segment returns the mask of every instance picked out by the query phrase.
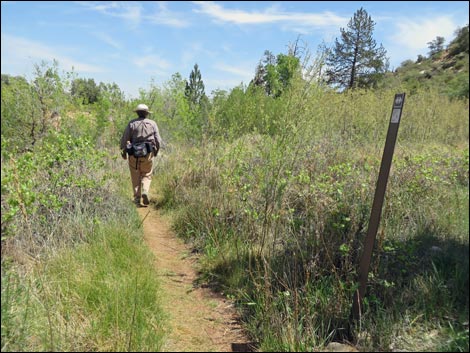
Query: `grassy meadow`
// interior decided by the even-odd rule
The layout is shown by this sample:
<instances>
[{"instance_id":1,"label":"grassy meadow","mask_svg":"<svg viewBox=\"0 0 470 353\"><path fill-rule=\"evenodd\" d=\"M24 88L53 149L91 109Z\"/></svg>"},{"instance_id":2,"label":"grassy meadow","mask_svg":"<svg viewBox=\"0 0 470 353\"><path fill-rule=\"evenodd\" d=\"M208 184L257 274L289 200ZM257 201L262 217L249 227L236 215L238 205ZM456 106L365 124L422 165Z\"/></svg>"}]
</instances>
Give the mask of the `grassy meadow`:
<instances>
[{"instance_id":1,"label":"grassy meadow","mask_svg":"<svg viewBox=\"0 0 470 353\"><path fill-rule=\"evenodd\" d=\"M227 125L224 138L208 140L193 148L177 146L157 173L162 205L174 211L175 229L203 254L202 266L205 279L237 300L251 333L262 351L311 351L326 346L331 340L354 342L360 350L468 350L468 102L454 101L435 92L423 92L406 97L364 304L361 322L351 323L349 319L354 291L357 287L357 268L367 227L395 91L357 91L341 94L312 90L294 89L275 102L247 91L239 93L236 102L227 101L227 109L232 112L230 103L242 109ZM245 126L253 126L250 133L239 132ZM256 126L264 115L269 123Z\"/></svg>"},{"instance_id":2,"label":"grassy meadow","mask_svg":"<svg viewBox=\"0 0 470 353\"><path fill-rule=\"evenodd\" d=\"M2 76L2 196L1 351L160 351L166 319L159 306L159 287L151 255L143 242L141 224L130 197L130 180L125 162L119 158L119 138L137 103L150 101L165 144L156 162L152 190L161 211L171 215L175 231L199 253L200 280L235 300L245 326L260 351L321 351L332 341L353 343L360 351L468 351L469 281L469 142L468 97L456 99L437 90L404 86L337 93L313 81L293 80L278 97L268 96L260 87L239 86L228 92L218 90L204 107L192 107L184 98L184 81L178 74L161 87L152 84L138 99L126 100L116 87L106 87L93 105L70 95L68 78L60 75L55 67L38 67L35 81ZM353 294L357 287L357 274L395 93L405 92L406 96L360 321L350 321ZM50 117L53 111L60 112L60 125Z\"/></svg>"}]
</instances>

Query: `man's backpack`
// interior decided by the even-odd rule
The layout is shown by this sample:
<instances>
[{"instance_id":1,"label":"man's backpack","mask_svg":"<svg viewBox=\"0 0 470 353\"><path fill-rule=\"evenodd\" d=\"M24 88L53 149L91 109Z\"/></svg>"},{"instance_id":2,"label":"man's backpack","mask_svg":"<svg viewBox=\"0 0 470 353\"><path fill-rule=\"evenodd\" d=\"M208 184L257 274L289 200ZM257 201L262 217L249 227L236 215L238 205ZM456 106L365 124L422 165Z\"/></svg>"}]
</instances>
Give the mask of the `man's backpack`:
<instances>
[{"instance_id":1,"label":"man's backpack","mask_svg":"<svg viewBox=\"0 0 470 353\"><path fill-rule=\"evenodd\" d=\"M134 143L132 146L132 155L137 158L140 157L145 157L150 151L150 144L145 142L142 142L138 143Z\"/></svg>"}]
</instances>

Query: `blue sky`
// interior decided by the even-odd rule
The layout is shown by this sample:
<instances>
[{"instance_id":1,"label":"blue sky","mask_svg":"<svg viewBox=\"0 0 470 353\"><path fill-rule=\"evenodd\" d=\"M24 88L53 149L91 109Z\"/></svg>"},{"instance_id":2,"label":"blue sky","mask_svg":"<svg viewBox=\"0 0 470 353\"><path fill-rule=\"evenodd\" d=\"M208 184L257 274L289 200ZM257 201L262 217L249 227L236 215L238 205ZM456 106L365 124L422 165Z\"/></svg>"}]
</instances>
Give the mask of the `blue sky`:
<instances>
[{"instance_id":1,"label":"blue sky","mask_svg":"<svg viewBox=\"0 0 470 353\"><path fill-rule=\"evenodd\" d=\"M61 72L74 70L78 77L93 78L96 82L117 83L127 96L137 97L139 88L148 89L151 81L160 86L178 72L187 80L195 62L199 65L207 95L217 88L228 90L242 83L248 84L254 75L255 69L265 50L270 50L273 54L286 53L289 43L294 43L298 35L314 55L322 41L328 45L340 36L340 28L345 28L356 10L363 7L376 23L373 36L377 43L385 47L392 68L398 67L404 60L417 58L418 54L427 55L429 42L440 36L446 39L446 45L454 36L455 30L469 23L469 1L230 1L130 1L1 1L1 74L24 75L31 80L34 66L42 61L58 60Z\"/></svg>"}]
</instances>

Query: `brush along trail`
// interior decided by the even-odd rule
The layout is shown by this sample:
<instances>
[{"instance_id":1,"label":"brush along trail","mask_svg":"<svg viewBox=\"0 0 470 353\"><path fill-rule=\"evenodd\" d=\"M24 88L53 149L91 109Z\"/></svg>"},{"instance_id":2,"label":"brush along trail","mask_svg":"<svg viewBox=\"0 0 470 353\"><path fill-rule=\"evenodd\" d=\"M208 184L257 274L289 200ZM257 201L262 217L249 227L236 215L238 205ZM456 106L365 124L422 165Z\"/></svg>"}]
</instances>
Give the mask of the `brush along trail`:
<instances>
[{"instance_id":1,"label":"brush along trail","mask_svg":"<svg viewBox=\"0 0 470 353\"><path fill-rule=\"evenodd\" d=\"M152 203L149 207L137 208L143 222L144 236L145 241L155 256L155 268L161 280L160 295L162 299L162 308L168 317L165 321L165 339L162 350L168 352L215 351L220 352L243 351L250 351L248 340L241 327L233 304L221 295L212 291L208 288L197 287L194 283L197 278L197 272L195 268L197 259L190 255L190 250L171 230L169 221L159 214Z\"/></svg>"}]
</instances>

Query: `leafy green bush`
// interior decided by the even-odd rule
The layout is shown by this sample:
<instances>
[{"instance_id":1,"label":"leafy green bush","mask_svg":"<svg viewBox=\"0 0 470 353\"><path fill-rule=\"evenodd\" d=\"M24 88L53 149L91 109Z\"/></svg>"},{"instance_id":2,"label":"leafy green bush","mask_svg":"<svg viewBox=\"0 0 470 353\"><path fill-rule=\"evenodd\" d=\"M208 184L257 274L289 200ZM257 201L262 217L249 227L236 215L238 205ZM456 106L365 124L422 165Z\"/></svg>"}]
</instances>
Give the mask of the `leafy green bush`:
<instances>
[{"instance_id":1,"label":"leafy green bush","mask_svg":"<svg viewBox=\"0 0 470 353\"><path fill-rule=\"evenodd\" d=\"M468 312L468 303L457 299L468 297L468 272L464 253L468 246L468 211L465 190L468 186L468 122L465 103L427 92L407 96L380 231L377 237L377 254L372 266L362 325L371 333L364 337L349 322L352 297L357 285L357 268L365 234L393 99L393 91L353 91L337 94L316 90L306 91L298 86L272 103L278 108L270 117L271 131L261 134L253 127L256 114L236 112L235 105L260 109L264 104L254 104L271 98L238 88L221 103L221 110L231 117L238 116L238 125L229 123L223 135L197 149L181 149L159 173L164 204L179 208L175 222L176 230L202 252L205 278L236 298L244 309L251 331L264 350L298 350L321 346L332 340L356 338L362 347L387 349L398 331L408 329L404 321L408 312L418 316L425 307L428 322L444 322L442 315L452 316L459 323L459 311ZM440 264L431 249L440 249L451 255ZM416 291L430 294L420 296L421 303L416 300ZM448 304L438 306L437 297ZM461 269L451 275L446 269ZM460 211L452 217L448 209Z\"/></svg>"},{"instance_id":2,"label":"leafy green bush","mask_svg":"<svg viewBox=\"0 0 470 353\"><path fill-rule=\"evenodd\" d=\"M9 144L9 139L2 139L2 241L6 241L10 238L16 243L20 243L33 254L50 241L55 242L75 242L84 236L83 231L89 226L93 227L94 216L99 216L101 208L97 207L90 213L88 209L91 205L112 202L112 197L107 190L108 183L104 157L108 154L104 151L97 153L88 140L63 133L56 132L51 134L36 145L34 152L21 153L3 148L3 144ZM83 221L90 224L84 224L81 232L68 231L62 228L62 220L84 213L89 213ZM53 236L57 232L61 233L61 237Z\"/></svg>"}]
</instances>

